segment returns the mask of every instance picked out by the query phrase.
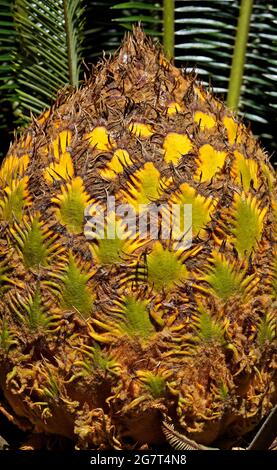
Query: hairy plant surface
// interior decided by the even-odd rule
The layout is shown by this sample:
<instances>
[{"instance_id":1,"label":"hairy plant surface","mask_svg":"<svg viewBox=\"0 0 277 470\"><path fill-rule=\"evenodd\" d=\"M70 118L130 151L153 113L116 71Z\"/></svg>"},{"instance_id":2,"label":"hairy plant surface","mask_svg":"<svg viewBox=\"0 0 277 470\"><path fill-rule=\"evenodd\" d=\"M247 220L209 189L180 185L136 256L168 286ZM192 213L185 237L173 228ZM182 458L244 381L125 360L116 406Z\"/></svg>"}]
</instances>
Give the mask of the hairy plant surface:
<instances>
[{"instance_id":1,"label":"hairy plant surface","mask_svg":"<svg viewBox=\"0 0 277 470\"><path fill-rule=\"evenodd\" d=\"M55 104L30 126L12 145L0 169L0 385L5 397L5 413L23 429L66 436L74 440L78 448L104 449L112 447L122 449L160 444L166 439L162 432L162 419L171 418L176 430L201 444L208 445L219 439L237 439L255 427L276 402L276 364L277 226L276 178L266 155L248 129L192 77L172 66L138 28L133 35L128 35L119 51L112 59L101 61L79 91L62 91ZM104 238L91 237L84 215L85 209L92 204L105 210L107 194L114 197L117 204L130 204L136 216L140 214L142 205L163 205L165 220L170 220L173 205L192 205L192 243L189 248L176 244L177 229L173 228L168 239L148 237L138 232L131 237L123 216L115 214L116 238L110 239L104 225Z\"/></svg>"}]
</instances>

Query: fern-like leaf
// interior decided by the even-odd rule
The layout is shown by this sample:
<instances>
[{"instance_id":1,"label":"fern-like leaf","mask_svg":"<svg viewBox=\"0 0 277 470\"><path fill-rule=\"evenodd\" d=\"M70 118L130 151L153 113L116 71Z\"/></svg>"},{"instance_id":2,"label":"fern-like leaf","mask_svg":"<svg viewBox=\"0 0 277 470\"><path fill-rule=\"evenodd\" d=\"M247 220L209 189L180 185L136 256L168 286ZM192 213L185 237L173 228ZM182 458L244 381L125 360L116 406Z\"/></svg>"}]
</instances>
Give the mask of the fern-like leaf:
<instances>
[{"instance_id":1,"label":"fern-like leaf","mask_svg":"<svg viewBox=\"0 0 277 470\"><path fill-rule=\"evenodd\" d=\"M4 319L2 322L0 329L0 351L1 349L3 350L7 353L11 347L16 345L17 341L15 336L9 328L8 325L7 321Z\"/></svg>"},{"instance_id":2,"label":"fern-like leaf","mask_svg":"<svg viewBox=\"0 0 277 470\"><path fill-rule=\"evenodd\" d=\"M126 29L131 30L134 23L140 23L144 28L144 30L147 34L156 36L162 36L162 12L163 14L162 2L154 2L150 0L146 0L142 1L129 1L116 4L111 8L119 11L121 15L114 18L114 21L118 23Z\"/></svg>"},{"instance_id":3,"label":"fern-like leaf","mask_svg":"<svg viewBox=\"0 0 277 470\"><path fill-rule=\"evenodd\" d=\"M18 117L25 119L29 117L30 112L39 113L55 98L57 90L69 83L74 86L78 86L81 60L81 53L83 42L83 28L84 2L79 0L51 0L47 2L36 0L30 2L26 0L14 0L12 4L13 10L13 22L16 33L16 37L21 46L14 51L12 60L15 76L18 102L16 113Z\"/></svg>"},{"instance_id":4,"label":"fern-like leaf","mask_svg":"<svg viewBox=\"0 0 277 470\"><path fill-rule=\"evenodd\" d=\"M225 99L229 87L230 75L230 70L235 44L235 38L240 4L240 0L192 0L188 1L176 0L175 5L175 52L176 64L197 72L199 80L207 84L211 83L215 92ZM273 1L256 0L253 6L247 48L246 60L244 69L239 108L240 114L246 117L252 124L255 134L261 137L276 150L276 144L274 136L277 118L277 96L276 91L277 71L277 32L276 28L277 16L277 9Z\"/></svg>"},{"instance_id":5,"label":"fern-like leaf","mask_svg":"<svg viewBox=\"0 0 277 470\"><path fill-rule=\"evenodd\" d=\"M262 346L269 344L273 341L276 336L277 324L276 320L276 316L273 314L267 314L266 316L260 319L257 332L257 340L259 345Z\"/></svg>"}]
</instances>

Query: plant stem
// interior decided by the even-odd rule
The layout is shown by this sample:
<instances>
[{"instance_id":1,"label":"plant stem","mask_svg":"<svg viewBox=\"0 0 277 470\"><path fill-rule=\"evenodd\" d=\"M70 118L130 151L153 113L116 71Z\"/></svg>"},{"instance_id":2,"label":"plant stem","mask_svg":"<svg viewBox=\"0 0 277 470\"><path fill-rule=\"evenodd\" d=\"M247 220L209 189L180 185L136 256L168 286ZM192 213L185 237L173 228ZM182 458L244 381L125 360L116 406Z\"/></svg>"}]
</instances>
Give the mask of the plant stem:
<instances>
[{"instance_id":1,"label":"plant stem","mask_svg":"<svg viewBox=\"0 0 277 470\"><path fill-rule=\"evenodd\" d=\"M73 30L72 19L70 16L68 0L63 0L64 12L65 25L66 35L67 49L68 65L69 81L72 86L78 86L78 73L76 61L76 52L74 49L74 42L73 37L74 39Z\"/></svg>"},{"instance_id":2,"label":"plant stem","mask_svg":"<svg viewBox=\"0 0 277 470\"><path fill-rule=\"evenodd\" d=\"M274 440L276 435L277 427L277 404L272 410L262 425L250 444L246 450L259 450L268 449Z\"/></svg>"},{"instance_id":3,"label":"plant stem","mask_svg":"<svg viewBox=\"0 0 277 470\"><path fill-rule=\"evenodd\" d=\"M175 33L174 24L174 12L175 0L164 0L163 3L163 43L165 56L170 60L174 57L174 31Z\"/></svg>"},{"instance_id":4,"label":"plant stem","mask_svg":"<svg viewBox=\"0 0 277 470\"><path fill-rule=\"evenodd\" d=\"M241 3L239 16L236 37L235 44L232 62L229 84L227 99L227 105L234 110L237 110L238 108L240 98L241 90L247 46L250 23L253 4L253 0L241 0Z\"/></svg>"}]
</instances>

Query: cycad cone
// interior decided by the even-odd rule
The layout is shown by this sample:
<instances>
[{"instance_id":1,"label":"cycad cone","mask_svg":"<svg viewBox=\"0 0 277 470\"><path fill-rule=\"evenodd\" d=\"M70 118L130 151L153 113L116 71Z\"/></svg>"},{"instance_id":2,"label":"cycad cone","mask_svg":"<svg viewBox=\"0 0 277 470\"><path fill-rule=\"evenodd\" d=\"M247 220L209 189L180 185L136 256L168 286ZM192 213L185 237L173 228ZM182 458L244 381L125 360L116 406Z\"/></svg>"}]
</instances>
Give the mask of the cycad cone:
<instances>
[{"instance_id":1,"label":"cycad cone","mask_svg":"<svg viewBox=\"0 0 277 470\"><path fill-rule=\"evenodd\" d=\"M170 417L178 431L200 443L230 445L256 426L276 401L276 302L277 284L276 227L276 178L266 155L250 132L217 100L191 77L172 66L140 31L126 38L119 52L110 60L100 62L90 79L76 92L62 93L52 108L34 122L12 145L0 171L0 316L0 380L3 397L2 410L22 429L65 436L75 441L76 448L137 448L164 443L161 421ZM138 214L141 204L192 204L192 246L187 249L176 249L172 239L143 239L138 232L134 238L90 239L84 233L84 209L93 202L104 208L107 194L115 197L116 204L130 204ZM115 221L122 234L127 233L123 222L118 215Z\"/></svg>"}]
</instances>

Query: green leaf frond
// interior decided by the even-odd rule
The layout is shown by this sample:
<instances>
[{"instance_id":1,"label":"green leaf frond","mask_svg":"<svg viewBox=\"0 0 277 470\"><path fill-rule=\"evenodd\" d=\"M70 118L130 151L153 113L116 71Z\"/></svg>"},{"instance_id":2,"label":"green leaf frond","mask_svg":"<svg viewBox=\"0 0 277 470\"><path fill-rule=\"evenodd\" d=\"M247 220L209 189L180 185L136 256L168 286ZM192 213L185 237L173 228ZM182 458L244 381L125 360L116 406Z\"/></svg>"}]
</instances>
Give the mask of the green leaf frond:
<instances>
[{"instance_id":1,"label":"green leaf frond","mask_svg":"<svg viewBox=\"0 0 277 470\"><path fill-rule=\"evenodd\" d=\"M90 250L95 261L102 265L110 265L121 263L129 259L134 251L139 247L143 245L146 241L140 238L138 233L135 238L131 232L120 217L116 218L114 213L111 213L99 231L102 236L95 236L90 245ZM85 224L85 232L89 237L92 233L89 221ZM112 236L109 236L108 230L111 230ZM102 207L100 210L104 210Z\"/></svg>"},{"instance_id":2,"label":"green leaf frond","mask_svg":"<svg viewBox=\"0 0 277 470\"><path fill-rule=\"evenodd\" d=\"M79 0L61 0L45 2L41 0L13 0L12 4L13 16L13 27L16 32L16 38L20 46L13 52L12 61L16 83L16 92L18 100L16 107L16 115L23 119L28 118L30 111L36 114L41 112L55 97L58 89L69 83L73 86L78 86L83 43L84 7L84 2Z\"/></svg>"},{"instance_id":3,"label":"green leaf frond","mask_svg":"<svg viewBox=\"0 0 277 470\"><path fill-rule=\"evenodd\" d=\"M233 220L233 226L232 230L233 238L233 243L241 259L257 250L259 243L261 239L264 225L264 220L267 210L266 206L262 208L260 202L249 194L242 193L241 195L237 194L234 195L234 200L231 212Z\"/></svg>"},{"instance_id":4,"label":"green leaf frond","mask_svg":"<svg viewBox=\"0 0 277 470\"><path fill-rule=\"evenodd\" d=\"M228 400L230 396L230 392L228 387L226 383L222 382L219 386L218 388L218 392L219 398L223 401L224 401Z\"/></svg>"},{"instance_id":5,"label":"green leaf frond","mask_svg":"<svg viewBox=\"0 0 277 470\"><path fill-rule=\"evenodd\" d=\"M199 304L198 309L198 315L194 315L194 322L193 327L195 331L195 335L193 339L195 343L200 345L207 344L214 344L225 345L226 341L225 336L228 323L215 318L207 310L203 305Z\"/></svg>"},{"instance_id":6,"label":"green leaf frond","mask_svg":"<svg viewBox=\"0 0 277 470\"><path fill-rule=\"evenodd\" d=\"M4 319L3 318L0 328L0 350L2 349L3 350L7 353L11 347L16 345L17 344L17 340L15 335L11 330L8 325L8 322Z\"/></svg>"},{"instance_id":7,"label":"green leaf frond","mask_svg":"<svg viewBox=\"0 0 277 470\"><path fill-rule=\"evenodd\" d=\"M16 32L14 28L12 8L11 7L11 0L0 0L0 7L1 24L0 29L0 104L0 122L1 140L7 146L11 138L12 127L13 125L13 109L12 104L15 99L15 83L12 62L12 58L18 46L16 38ZM0 159L4 150L6 149L0 147Z\"/></svg>"},{"instance_id":8,"label":"green leaf frond","mask_svg":"<svg viewBox=\"0 0 277 470\"><path fill-rule=\"evenodd\" d=\"M24 176L23 178L19 179L12 180L9 185L5 188L3 192L3 196L0 200L0 219L10 223L14 220L19 221L22 219L24 210L29 204L30 206L31 199L28 192L28 177Z\"/></svg>"},{"instance_id":9,"label":"green leaf frond","mask_svg":"<svg viewBox=\"0 0 277 470\"><path fill-rule=\"evenodd\" d=\"M92 312L94 301L94 294L91 287L87 285L88 283L95 273L91 269L90 263L85 263L81 261L70 252L68 260L65 257L65 263L62 267L62 273L57 275L60 282L58 287L60 304L61 308L67 310L72 310L78 313L82 318L89 318Z\"/></svg>"},{"instance_id":10,"label":"green leaf frond","mask_svg":"<svg viewBox=\"0 0 277 470\"><path fill-rule=\"evenodd\" d=\"M41 329L46 331L55 326L55 317L48 314L50 303L42 294L39 286L38 285L34 291L29 293L24 296L17 294L11 294L9 301L9 306L12 312L14 312L22 323L28 326L30 329L35 330Z\"/></svg>"},{"instance_id":11,"label":"green leaf frond","mask_svg":"<svg viewBox=\"0 0 277 470\"><path fill-rule=\"evenodd\" d=\"M266 346L264 345L269 344L276 338L277 324L276 313L270 313L272 314L267 314L263 317L260 319L257 330L257 341L260 346Z\"/></svg>"},{"instance_id":12,"label":"green leaf frond","mask_svg":"<svg viewBox=\"0 0 277 470\"><path fill-rule=\"evenodd\" d=\"M7 290L10 283L12 282L10 278L9 277L8 273L10 269L10 267L6 259L1 260L1 256L0 258L0 294L2 294Z\"/></svg>"},{"instance_id":13,"label":"green leaf frond","mask_svg":"<svg viewBox=\"0 0 277 470\"><path fill-rule=\"evenodd\" d=\"M210 289L201 288L201 290L210 293L210 291L220 299L225 302L234 295L241 295L246 297L257 283L256 275L246 276L246 269L239 263L235 261L231 262L225 256L218 252L214 252L209 260L209 264L207 270L207 274L199 279L209 283Z\"/></svg>"},{"instance_id":14,"label":"green leaf frond","mask_svg":"<svg viewBox=\"0 0 277 470\"><path fill-rule=\"evenodd\" d=\"M65 407L69 406L71 410L78 406L78 402L70 400L67 394L65 386L65 381L61 373L59 375L59 370L49 363L49 362L45 360L34 369L35 381L34 389L42 400L34 403L41 412L41 418L43 421L52 417L52 406L54 406L60 401Z\"/></svg>"},{"instance_id":15,"label":"green leaf frond","mask_svg":"<svg viewBox=\"0 0 277 470\"><path fill-rule=\"evenodd\" d=\"M0 34L0 120L4 128L4 146L7 147L10 139L9 128L28 120L31 111L36 114L51 103L58 89L69 83L77 86L80 76L79 70L82 59L89 65L102 55L103 50L108 55L118 47L126 29L131 30L134 24L141 23L147 34L153 35L166 45L175 43L175 60L177 66L186 67L187 71L195 70L200 80L208 86L211 81L214 90L221 98L225 99L230 83L230 69L235 46L235 40L240 4L240 0L192 0L188 1L174 0L174 32L170 20L170 28L165 27L164 12L172 0L154 2L150 0L117 2L110 0L89 2L85 0L50 0L46 2L42 0L0 0L0 11L2 19ZM277 9L273 1L255 0L250 20L250 25L240 98L240 113L252 122L254 133L262 137L269 150L277 149L274 137L277 115L276 75L277 59L277 35L276 31Z\"/></svg>"},{"instance_id":16,"label":"green leaf frond","mask_svg":"<svg viewBox=\"0 0 277 470\"><path fill-rule=\"evenodd\" d=\"M163 14L162 2L154 2L150 0L145 0L143 1L130 1L114 4L111 8L115 10L117 14L114 18L114 22L119 23L123 27L131 31L134 23L140 23L143 27L145 32L150 35L158 36L162 36L162 12Z\"/></svg>"},{"instance_id":17,"label":"green leaf frond","mask_svg":"<svg viewBox=\"0 0 277 470\"><path fill-rule=\"evenodd\" d=\"M115 305L113 309L114 318L117 318L117 323L119 330L131 337L137 336L143 340L145 340L154 333L155 329L151 322L149 313L148 306L149 301L134 297L130 296L126 296L115 302Z\"/></svg>"},{"instance_id":18,"label":"green leaf frond","mask_svg":"<svg viewBox=\"0 0 277 470\"><path fill-rule=\"evenodd\" d=\"M113 358L100 348L100 347L96 342L95 346L85 346L80 350L84 356L84 360L80 361L76 361L75 365L81 367L82 371L79 375L86 377L91 377L96 371L107 373L116 376L120 376L120 364Z\"/></svg>"},{"instance_id":19,"label":"green leaf frond","mask_svg":"<svg viewBox=\"0 0 277 470\"><path fill-rule=\"evenodd\" d=\"M190 255L195 256L194 248L186 252L178 251L168 247L164 247L160 242L156 242L153 246L152 249L146 257L145 272L149 285L156 291L164 290L166 292L172 291L185 282L189 275L189 274L184 262Z\"/></svg>"},{"instance_id":20,"label":"green leaf frond","mask_svg":"<svg viewBox=\"0 0 277 470\"><path fill-rule=\"evenodd\" d=\"M11 232L17 244L17 248L20 255L21 256L26 267L33 268L45 267L54 257L58 257L65 250L56 241L57 235L52 233L51 229L42 223L39 216L35 216L29 220L24 219L24 224L18 225L20 224L15 223L13 228L11 228Z\"/></svg>"},{"instance_id":21,"label":"green leaf frond","mask_svg":"<svg viewBox=\"0 0 277 470\"><path fill-rule=\"evenodd\" d=\"M172 374L172 372L168 370L160 371L162 370L156 372L140 370L136 374L143 386L150 394L154 399L157 399L164 396L166 393L167 384L167 380Z\"/></svg>"},{"instance_id":22,"label":"green leaf frond","mask_svg":"<svg viewBox=\"0 0 277 470\"><path fill-rule=\"evenodd\" d=\"M154 325L152 324L149 304L151 299L143 298L129 294L123 295L113 300L111 307L108 308L106 314L100 313L100 315L96 314L91 320L94 327L91 327L91 337L98 342L110 343L121 337L124 335L137 339L143 342L147 342L156 331ZM94 328L102 332L98 334Z\"/></svg>"},{"instance_id":23,"label":"green leaf frond","mask_svg":"<svg viewBox=\"0 0 277 470\"><path fill-rule=\"evenodd\" d=\"M225 402L229 400L230 396L230 389L227 383L223 380L218 384L211 384L211 390L213 397L213 399L219 402Z\"/></svg>"},{"instance_id":24,"label":"green leaf frond","mask_svg":"<svg viewBox=\"0 0 277 470\"><path fill-rule=\"evenodd\" d=\"M54 375L51 371L48 371L48 373L44 372L45 381L45 385L42 389L42 395L46 398L50 400L54 401L58 399L60 395L60 389L58 381Z\"/></svg>"},{"instance_id":25,"label":"green leaf frond","mask_svg":"<svg viewBox=\"0 0 277 470\"><path fill-rule=\"evenodd\" d=\"M23 283L20 279L14 278L12 276L12 270L14 266L13 262L14 254L13 250L7 252L6 251L0 252L0 296L4 294L11 286L15 286L20 289L25 286L24 285L24 281Z\"/></svg>"},{"instance_id":26,"label":"green leaf frond","mask_svg":"<svg viewBox=\"0 0 277 470\"><path fill-rule=\"evenodd\" d=\"M175 61L178 66L186 66L188 70L196 70L199 80L208 86L211 82L214 92L225 99L230 83L230 70L235 44L235 37L239 14L240 0L212 0L206 1L192 0L188 2L175 0ZM277 57L277 33L276 29L277 9L273 2L266 2L262 0L256 0L253 5L247 47L246 59L243 72L243 80L240 92L239 113L251 121L255 134L261 136L276 149L276 143L273 136L277 117L276 73Z\"/></svg>"}]
</instances>

